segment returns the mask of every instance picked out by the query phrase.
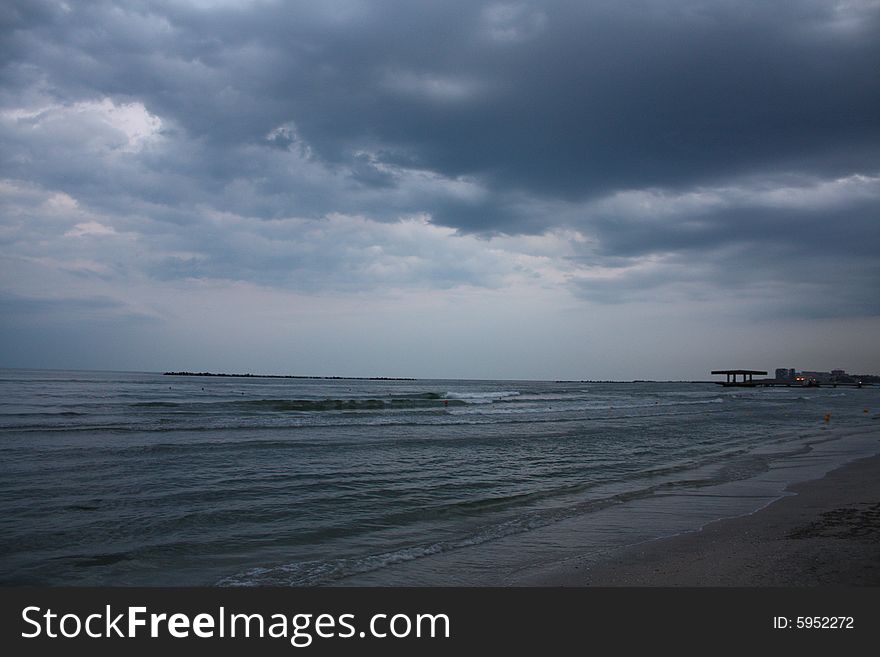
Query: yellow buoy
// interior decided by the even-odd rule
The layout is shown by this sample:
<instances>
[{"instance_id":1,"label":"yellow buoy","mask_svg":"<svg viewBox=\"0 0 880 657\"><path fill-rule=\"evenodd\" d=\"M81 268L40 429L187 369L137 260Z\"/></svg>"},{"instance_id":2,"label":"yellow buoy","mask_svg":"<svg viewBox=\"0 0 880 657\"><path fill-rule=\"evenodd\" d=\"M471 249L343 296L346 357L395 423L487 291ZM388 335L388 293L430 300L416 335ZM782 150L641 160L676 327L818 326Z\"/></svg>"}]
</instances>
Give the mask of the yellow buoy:
<instances>
[{"instance_id":1,"label":"yellow buoy","mask_svg":"<svg viewBox=\"0 0 880 657\"><path fill-rule=\"evenodd\" d=\"M824 420L826 423L830 422L831 414L832 413L828 413L824 415Z\"/></svg>"}]
</instances>

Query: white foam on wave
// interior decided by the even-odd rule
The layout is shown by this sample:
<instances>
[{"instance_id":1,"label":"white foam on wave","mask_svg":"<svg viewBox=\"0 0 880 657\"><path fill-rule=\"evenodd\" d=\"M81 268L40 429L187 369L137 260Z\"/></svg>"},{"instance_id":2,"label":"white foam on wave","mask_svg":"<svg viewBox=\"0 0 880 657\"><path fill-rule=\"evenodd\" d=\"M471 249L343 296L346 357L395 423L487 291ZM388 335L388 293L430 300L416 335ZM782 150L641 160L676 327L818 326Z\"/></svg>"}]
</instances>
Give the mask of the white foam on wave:
<instances>
[{"instance_id":1,"label":"white foam on wave","mask_svg":"<svg viewBox=\"0 0 880 657\"><path fill-rule=\"evenodd\" d=\"M272 586L314 586L342 579L349 576L367 573L446 551L447 547L440 543L411 546L384 553L367 555L360 557L340 558L327 561L316 560L296 562L270 567L257 567L238 574L220 579L215 585L233 587Z\"/></svg>"},{"instance_id":2,"label":"white foam on wave","mask_svg":"<svg viewBox=\"0 0 880 657\"><path fill-rule=\"evenodd\" d=\"M517 391L489 391L457 392L451 391L445 393L444 397L448 399L454 399L464 401L471 404L486 404L505 399L519 396L521 394Z\"/></svg>"},{"instance_id":3,"label":"white foam on wave","mask_svg":"<svg viewBox=\"0 0 880 657\"><path fill-rule=\"evenodd\" d=\"M555 514L545 515L537 513L530 513L486 526L475 533L455 540L409 546L382 553L328 560L313 560L296 562L269 567L256 567L218 580L214 585L230 587L279 586L314 586L342 580L349 577L363 574L462 548L474 546L548 525L556 518Z\"/></svg>"},{"instance_id":4,"label":"white foam on wave","mask_svg":"<svg viewBox=\"0 0 880 657\"><path fill-rule=\"evenodd\" d=\"M543 400L526 397L518 397L516 404L507 404L489 405L494 400L469 402L470 405L450 410L448 415L461 416L497 416L520 415L567 414L581 412L599 412L653 409L672 409L697 405L707 405L722 404L726 401L720 397L707 399L680 401L651 401L639 403L627 403L620 400L599 399L595 400ZM635 416L619 416L623 417L637 417Z\"/></svg>"}]
</instances>

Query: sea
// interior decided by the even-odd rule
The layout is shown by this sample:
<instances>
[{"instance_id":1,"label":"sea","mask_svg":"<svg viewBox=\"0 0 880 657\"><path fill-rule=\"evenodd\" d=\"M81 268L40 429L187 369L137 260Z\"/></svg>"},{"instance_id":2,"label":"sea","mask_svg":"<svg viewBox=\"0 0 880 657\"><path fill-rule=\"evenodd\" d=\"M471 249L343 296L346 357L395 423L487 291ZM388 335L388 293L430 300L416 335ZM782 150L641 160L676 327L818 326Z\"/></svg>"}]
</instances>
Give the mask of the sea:
<instances>
[{"instance_id":1,"label":"sea","mask_svg":"<svg viewBox=\"0 0 880 657\"><path fill-rule=\"evenodd\" d=\"M175 376L159 373L23 370L0 370L0 585L103 586L504 586L541 583L541 572L572 559L601 560L628 545L690 531L718 519L751 513L788 494L789 484L817 478L843 463L880 452L880 388L725 388L709 382L653 382L388 380Z\"/></svg>"}]
</instances>

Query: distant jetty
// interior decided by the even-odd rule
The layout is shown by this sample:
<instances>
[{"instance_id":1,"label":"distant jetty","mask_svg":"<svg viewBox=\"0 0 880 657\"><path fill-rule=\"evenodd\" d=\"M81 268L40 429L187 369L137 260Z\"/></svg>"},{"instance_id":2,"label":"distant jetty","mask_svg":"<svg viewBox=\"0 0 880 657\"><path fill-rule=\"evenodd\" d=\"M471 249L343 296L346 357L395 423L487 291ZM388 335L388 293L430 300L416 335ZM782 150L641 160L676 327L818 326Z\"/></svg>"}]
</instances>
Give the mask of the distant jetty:
<instances>
[{"instance_id":1,"label":"distant jetty","mask_svg":"<svg viewBox=\"0 0 880 657\"><path fill-rule=\"evenodd\" d=\"M162 374L166 376L186 376L209 377L248 378L291 379L326 380L359 380L382 381L415 381L415 378L399 377L363 377L329 376L291 375L278 375L256 374L246 373L242 374L236 373L217 373L209 372L169 371Z\"/></svg>"}]
</instances>

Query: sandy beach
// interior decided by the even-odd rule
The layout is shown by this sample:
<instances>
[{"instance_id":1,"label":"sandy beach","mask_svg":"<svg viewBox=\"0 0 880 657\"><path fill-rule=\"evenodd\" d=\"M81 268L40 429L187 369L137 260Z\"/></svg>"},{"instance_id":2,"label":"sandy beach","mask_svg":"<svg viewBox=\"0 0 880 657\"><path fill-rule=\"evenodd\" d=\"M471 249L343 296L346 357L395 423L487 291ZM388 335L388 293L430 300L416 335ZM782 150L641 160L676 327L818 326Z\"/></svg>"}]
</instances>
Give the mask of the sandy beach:
<instances>
[{"instance_id":1,"label":"sandy beach","mask_svg":"<svg viewBox=\"0 0 880 657\"><path fill-rule=\"evenodd\" d=\"M823 478L790 486L788 490L793 493L750 515L713 522L701 530L631 546L620 553L592 565L586 560L570 560L544 573L542 585L554 586L880 586L880 459L879 455L854 461L829 473Z\"/></svg>"}]
</instances>

